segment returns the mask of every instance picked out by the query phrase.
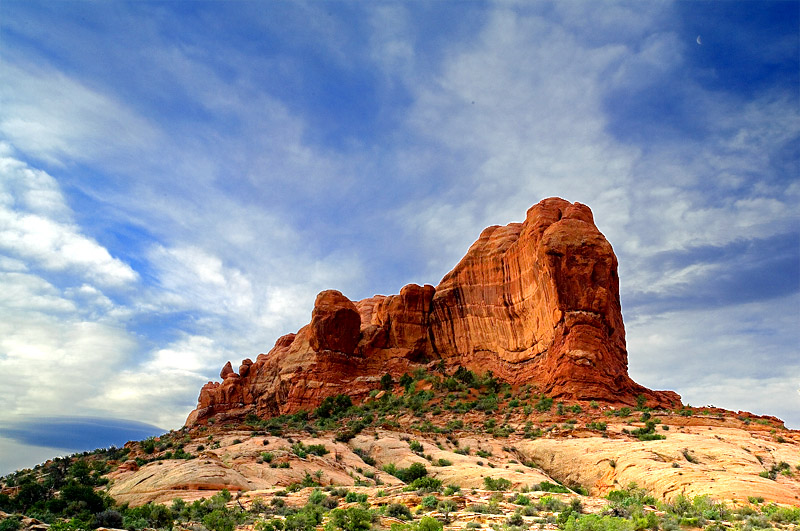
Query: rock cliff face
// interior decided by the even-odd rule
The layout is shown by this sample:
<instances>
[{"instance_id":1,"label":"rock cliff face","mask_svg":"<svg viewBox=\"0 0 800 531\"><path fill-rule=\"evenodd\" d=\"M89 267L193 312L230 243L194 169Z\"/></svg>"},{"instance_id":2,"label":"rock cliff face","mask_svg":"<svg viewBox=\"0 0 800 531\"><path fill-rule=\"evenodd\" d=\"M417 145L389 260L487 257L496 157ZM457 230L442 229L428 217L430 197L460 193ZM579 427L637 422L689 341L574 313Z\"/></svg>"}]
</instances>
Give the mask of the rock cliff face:
<instances>
[{"instance_id":1,"label":"rock cliff face","mask_svg":"<svg viewBox=\"0 0 800 531\"><path fill-rule=\"evenodd\" d=\"M629 378L617 272L617 261L610 244L596 228L589 207L553 197L542 201L528 210L525 222L486 228L458 265L436 286L405 285L399 295L374 297L353 303L338 291L324 291L317 296L309 325L279 339L269 354L260 354L255 362L244 360L237 375L229 362L221 372L222 383L209 382L202 388L197 409L187 419L189 426L213 416L272 415L313 408L329 395L348 394L356 399L365 398L387 372L397 377L420 366L444 366L448 372L462 366L481 374L490 369L495 376L514 385L530 384L549 396L566 400L594 400L622 404L635 404L637 395L645 395L649 406L675 406L681 398L673 392L647 390Z\"/></svg>"}]
</instances>

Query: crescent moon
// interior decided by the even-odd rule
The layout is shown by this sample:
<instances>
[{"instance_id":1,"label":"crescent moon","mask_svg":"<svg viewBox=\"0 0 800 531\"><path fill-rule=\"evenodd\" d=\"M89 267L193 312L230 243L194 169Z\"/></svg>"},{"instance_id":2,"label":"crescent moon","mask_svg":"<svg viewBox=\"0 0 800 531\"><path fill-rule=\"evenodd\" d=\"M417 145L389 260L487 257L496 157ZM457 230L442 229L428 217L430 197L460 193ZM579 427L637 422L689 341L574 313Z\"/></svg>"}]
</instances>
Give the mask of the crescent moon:
<instances>
[{"instance_id":1,"label":"crescent moon","mask_svg":"<svg viewBox=\"0 0 800 531\"><path fill-rule=\"evenodd\" d=\"M702 42L701 37L702 36L698 35L696 41L698 45L702 45Z\"/></svg>"}]
</instances>

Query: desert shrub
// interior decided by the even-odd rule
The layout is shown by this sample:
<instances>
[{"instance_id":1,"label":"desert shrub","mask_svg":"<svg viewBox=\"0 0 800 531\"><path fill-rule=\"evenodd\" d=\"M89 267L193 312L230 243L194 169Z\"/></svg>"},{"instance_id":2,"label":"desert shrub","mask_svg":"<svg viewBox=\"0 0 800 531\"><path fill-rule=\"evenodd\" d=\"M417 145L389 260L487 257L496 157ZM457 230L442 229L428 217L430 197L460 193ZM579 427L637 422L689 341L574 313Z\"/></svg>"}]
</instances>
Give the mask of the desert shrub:
<instances>
[{"instance_id":1,"label":"desert shrub","mask_svg":"<svg viewBox=\"0 0 800 531\"><path fill-rule=\"evenodd\" d=\"M414 381L414 380L411 376L406 373L404 373L399 380L399 384L405 388L407 392L408 391L411 385Z\"/></svg>"},{"instance_id":2,"label":"desert shrub","mask_svg":"<svg viewBox=\"0 0 800 531\"><path fill-rule=\"evenodd\" d=\"M560 493L570 493L569 489L562 485L553 483L547 481L543 481L537 485L534 485L534 490L547 492Z\"/></svg>"},{"instance_id":3,"label":"desert shrub","mask_svg":"<svg viewBox=\"0 0 800 531\"><path fill-rule=\"evenodd\" d=\"M558 499L551 496L544 496L537 502L536 507L537 509L542 510L553 512L560 512L564 510L567 506L565 503Z\"/></svg>"},{"instance_id":4,"label":"desert shrub","mask_svg":"<svg viewBox=\"0 0 800 531\"><path fill-rule=\"evenodd\" d=\"M398 524L392 524L391 531L443 531L443 524L434 518L427 516L423 516L418 523Z\"/></svg>"},{"instance_id":5,"label":"desert shrub","mask_svg":"<svg viewBox=\"0 0 800 531\"><path fill-rule=\"evenodd\" d=\"M406 490L415 490L423 492L437 492L441 490L442 485L442 481L431 477L425 476L426 477L421 477L414 480L406 487Z\"/></svg>"},{"instance_id":6,"label":"desert shrub","mask_svg":"<svg viewBox=\"0 0 800 531\"><path fill-rule=\"evenodd\" d=\"M657 500L644 489L640 488L634 483L630 483L626 489L622 490L613 490L605 497L610 501L619 503L625 506L640 505L655 505Z\"/></svg>"},{"instance_id":7,"label":"desert shrub","mask_svg":"<svg viewBox=\"0 0 800 531\"><path fill-rule=\"evenodd\" d=\"M329 497L320 490L316 489L311 492L308 499L308 503L322 505L325 500Z\"/></svg>"},{"instance_id":8,"label":"desert shrub","mask_svg":"<svg viewBox=\"0 0 800 531\"><path fill-rule=\"evenodd\" d=\"M373 458L364 450L360 448L353 448L353 452L361 458L363 462L371 466L375 466L376 462L374 458Z\"/></svg>"},{"instance_id":9,"label":"desert shrub","mask_svg":"<svg viewBox=\"0 0 800 531\"><path fill-rule=\"evenodd\" d=\"M612 516L601 516L596 514L578 515L571 514L564 525L564 531L633 531L633 526L631 522L626 519Z\"/></svg>"},{"instance_id":10,"label":"desert shrub","mask_svg":"<svg viewBox=\"0 0 800 531\"><path fill-rule=\"evenodd\" d=\"M298 511L287 516L284 522L284 528L288 531L311 531L317 527L321 522L324 511L322 507L312 504L308 504Z\"/></svg>"},{"instance_id":11,"label":"desert shrub","mask_svg":"<svg viewBox=\"0 0 800 531\"><path fill-rule=\"evenodd\" d=\"M484 485L487 490L501 491L505 491L511 489L511 481L507 479L503 478L493 478L488 476L484 478Z\"/></svg>"},{"instance_id":12,"label":"desert shrub","mask_svg":"<svg viewBox=\"0 0 800 531\"><path fill-rule=\"evenodd\" d=\"M0 522L0 531L16 531L21 528L22 523L20 518L17 516L11 516L1 521Z\"/></svg>"},{"instance_id":13,"label":"desert shrub","mask_svg":"<svg viewBox=\"0 0 800 531\"><path fill-rule=\"evenodd\" d=\"M321 444L310 445L306 446L305 444L299 441L292 445L292 450L298 457L302 458L306 458L310 454L319 456L323 456L329 452L325 446Z\"/></svg>"},{"instance_id":14,"label":"desert shrub","mask_svg":"<svg viewBox=\"0 0 800 531\"><path fill-rule=\"evenodd\" d=\"M386 516L394 517L403 520L412 520L412 515L410 509L406 506L402 504L398 503L392 503L387 506L385 512Z\"/></svg>"},{"instance_id":15,"label":"desert shrub","mask_svg":"<svg viewBox=\"0 0 800 531\"><path fill-rule=\"evenodd\" d=\"M352 399L347 395L342 394L332 397L326 397L321 404L315 411L315 415L320 418L327 418L339 415L348 410L352 405Z\"/></svg>"},{"instance_id":16,"label":"desert shrub","mask_svg":"<svg viewBox=\"0 0 800 531\"><path fill-rule=\"evenodd\" d=\"M417 479L427 476L427 470L424 464L418 463L414 463L407 468L399 469L393 464L389 464L383 467L384 471L396 477L406 483L410 483Z\"/></svg>"},{"instance_id":17,"label":"desert shrub","mask_svg":"<svg viewBox=\"0 0 800 531\"><path fill-rule=\"evenodd\" d=\"M367 494L363 493L352 492L348 492L345 496L345 500L347 503L362 502L366 502L368 497Z\"/></svg>"},{"instance_id":18,"label":"desert shrub","mask_svg":"<svg viewBox=\"0 0 800 531\"><path fill-rule=\"evenodd\" d=\"M440 500L437 506L439 511L443 516L446 523L450 523L450 513L454 511L457 507L456 503L452 500L448 499Z\"/></svg>"},{"instance_id":19,"label":"desert shrub","mask_svg":"<svg viewBox=\"0 0 800 531\"><path fill-rule=\"evenodd\" d=\"M456 485L449 485L444 489L443 493L447 496L449 496L460 492L460 487Z\"/></svg>"},{"instance_id":20,"label":"desert shrub","mask_svg":"<svg viewBox=\"0 0 800 531\"><path fill-rule=\"evenodd\" d=\"M392 386L394 382L392 376L387 372L381 377L380 384L382 389L387 390L391 389Z\"/></svg>"},{"instance_id":21,"label":"desert shrub","mask_svg":"<svg viewBox=\"0 0 800 531\"><path fill-rule=\"evenodd\" d=\"M506 524L510 526L522 526L524 523L524 519L520 512L515 512L506 519Z\"/></svg>"},{"instance_id":22,"label":"desert shrub","mask_svg":"<svg viewBox=\"0 0 800 531\"><path fill-rule=\"evenodd\" d=\"M464 367L459 366L456 371L453 375L453 377L468 386L474 386L477 380L477 378L473 372L464 368Z\"/></svg>"},{"instance_id":23,"label":"desert shrub","mask_svg":"<svg viewBox=\"0 0 800 531\"><path fill-rule=\"evenodd\" d=\"M496 411L498 407L498 399L496 394L493 393L486 396L481 397L477 402L474 407L474 409L488 413Z\"/></svg>"},{"instance_id":24,"label":"desert shrub","mask_svg":"<svg viewBox=\"0 0 800 531\"><path fill-rule=\"evenodd\" d=\"M779 507L773 504L771 504L764 508L764 514L768 516L770 521L779 524L800 524L800 507L795 507L791 508L787 507Z\"/></svg>"},{"instance_id":25,"label":"desert shrub","mask_svg":"<svg viewBox=\"0 0 800 531\"><path fill-rule=\"evenodd\" d=\"M438 503L438 501L436 497L432 495L428 495L423 497L421 501L422 506L428 509L435 509Z\"/></svg>"},{"instance_id":26,"label":"desert shrub","mask_svg":"<svg viewBox=\"0 0 800 531\"><path fill-rule=\"evenodd\" d=\"M100 527L113 528L118 529L122 527L123 521L123 517L121 513L112 509L107 509L95 515L95 522L96 526Z\"/></svg>"},{"instance_id":27,"label":"desert shrub","mask_svg":"<svg viewBox=\"0 0 800 531\"><path fill-rule=\"evenodd\" d=\"M522 494L518 494L513 500L512 503L525 506L530 505L531 501L528 497Z\"/></svg>"},{"instance_id":28,"label":"desert shrub","mask_svg":"<svg viewBox=\"0 0 800 531\"><path fill-rule=\"evenodd\" d=\"M142 443L142 448L145 453L150 454L154 453L156 444L154 439L155 438L151 437L147 439Z\"/></svg>"},{"instance_id":29,"label":"desert shrub","mask_svg":"<svg viewBox=\"0 0 800 531\"><path fill-rule=\"evenodd\" d=\"M233 531L237 524L235 517L227 511L223 509L216 509L203 517L203 525L208 529L212 531Z\"/></svg>"},{"instance_id":30,"label":"desert shrub","mask_svg":"<svg viewBox=\"0 0 800 531\"><path fill-rule=\"evenodd\" d=\"M655 421L651 419L646 421L645 426L632 431L632 435L636 436L639 440L644 441L661 440L666 438L666 436L655 433Z\"/></svg>"},{"instance_id":31,"label":"desert shrub","mask_svg":"<svg viewBox=\"0 0 800 531\"><path fill-rule=\"evenodd\" d=\"M535 405L535 409L540 412L546 412L551 410L553 405L554 400L549 397L542 396Z\"/></svg>"},{"instance_id":32,"label":"desert shrub","mask_svg":"<svg viewBox=\"0 0 800 531\"><path fill-rule=\"evenodd\" d=\"M334 528L341 529L345 531L368 531L371 527L373 516L373 512L358 506L345 509L336 509L332 511L330 521Z\"/></svg>"}]
</instances>

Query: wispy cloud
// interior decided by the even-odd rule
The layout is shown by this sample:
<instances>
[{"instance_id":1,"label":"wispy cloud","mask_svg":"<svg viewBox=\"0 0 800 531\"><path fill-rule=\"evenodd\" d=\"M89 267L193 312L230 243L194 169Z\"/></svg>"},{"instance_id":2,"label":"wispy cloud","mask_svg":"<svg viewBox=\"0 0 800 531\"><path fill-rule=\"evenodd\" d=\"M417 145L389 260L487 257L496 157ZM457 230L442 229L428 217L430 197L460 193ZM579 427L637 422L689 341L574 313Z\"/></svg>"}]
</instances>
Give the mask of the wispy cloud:
<instances>
[{"instance_id":1,"label":"wispy cloud","mask_svg":"<svg viewBox=\"0 0 800 531\"><path fill-rule=\"evenodd\" d=\"M0 6L3 47L0 123L0 414L116 416L176 428L193 406L199 387L225 363L267 351L277 337L307 323L317 291L336 287L352 298L395 292L406 282L435 283L454 265L485 226L521 220L528 206L552 194L587 203L618 254L633 376L649 386L674 389L692 401L739 407L749 395L760 413L774 407L798 425L798 416L757 390L760 382L780 390L795 387L798 303L798 126L796 24L777 13L767 34L731 8L669 2L440 4L189 4L64 5L14 2ZM707 43L698 48L696 24L706 24ZM761 373L753 351L777 369ZM785 11L784 4L765 3L764 13Z\"/></svg>"},{"instance_id":2,"label":"wispy cloud","mask_svg":"<svg viewBox=\"0 0 800 531\"><path fill-rule=\"evenodd\" d=\"M78 82L59 71L51 68L31 65L21 66L3 60L0 64L0 73L4 80L0 93L4 103L0 112L0 128L5 138L20 150L51 163L60 164L79 161L112 160L122 157L134 158L159 140L154 128L124 105Z\"/></svg>"},{"instance_id":3,"label":"wispy cloud","mask_svg":"<svg viewBox=\"0 0 800 531\"><path fill-rule=\"evenodd\" d=\"M126 264L111 256L106 249L81 233L79 228L71 221L68 207L56 181L44 172L32 169L23 163L9 156L1 156L0 162L0 248L31 264L48 270L59 271L68 270L73 273L104 285L115 286L125 286L137 280L137 274Z\"/></svg>"}]
</instances>

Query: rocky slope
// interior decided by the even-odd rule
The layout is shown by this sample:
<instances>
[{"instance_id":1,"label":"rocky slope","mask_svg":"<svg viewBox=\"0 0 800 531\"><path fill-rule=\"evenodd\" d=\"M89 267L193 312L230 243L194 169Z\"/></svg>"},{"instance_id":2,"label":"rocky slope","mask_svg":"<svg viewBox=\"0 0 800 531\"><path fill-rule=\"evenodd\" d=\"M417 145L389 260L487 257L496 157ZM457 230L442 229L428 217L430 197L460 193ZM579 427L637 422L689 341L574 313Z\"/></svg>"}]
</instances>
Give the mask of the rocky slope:
<instances>
[{"instance_id":1,"label":"rocky slope","mask_svg":"<svg viewBox=\"0 0 800 531\"><path fill-rule=\"evenodd\" d=\"M321 423L283 418L271 424L193 427L166 435L162 443L182 441L183 448L198 457L190 460L160 459L136 467L130 462L113 473L110 494L119 501L137 505L151 501L166 503L177 497L188 500L206 497L223 488L251 500L266 497L314 477L322 486L361 486L371 492L405 484L384 469L388 466L406 468L417 462L426 466L432 477L465 490L484 488L484 477L509 479L509 490L530 487L546 482L565 485L588 496L584 504L634 483L661 501L673 501L680 495L690 498L703 495L727 502L746 504L754 499L800 507L800 432L785 429L778 420L713 409L641 412L584 405L578 414L575 405L527 413L517 393L497 405L502 413L473 411L463 414L444 411L448 394L435 394L422 409L415 412L403 406L389 408L387 399L372 400L351 417L336 418L337 429L310 434ZM373 410L373 422L350 440L341 440L343 427L368 415ZM656 422L656 434L663 434L664 439L642 440L634 432L647 426L642 417ZM131 457L157 459L164 454L142 455L139 443L130 443ZM317 455L301 450L316 445L324 447L325 454Z\"/></svg>"},{"instance_id":2,"label":"rocky slope","mask_svg":"<svg viewBox=\"0 0 800 531\"><path fill-rule=\"evenodd\" d=\"M488 370L511 385L532 384L541 392L556 398L632 405L641 394L650 406L673 407L680 403L680 396L670 391L650 391L628 377L624 327L620 308L617 261L611 246L595 225L589 207L553 197L542 201L528 210L525 222L486 228L458 265L436 286L406 285L397 296L377 296L354 303L337 291L323 291L316 299L310 323L295 333L281 337L270 352L242 362L237 373L229 362L221 372L222 383L208 382L201 391L197 408L187 419L189 426L213 418L241 418L250 413L263 417L314 408L326 397L344 393L359 400L377 387L381 376L388 372L395 378L420 366L443 366L452 372L459 366L482 373Z\"/></svg>"}]
</instances>

